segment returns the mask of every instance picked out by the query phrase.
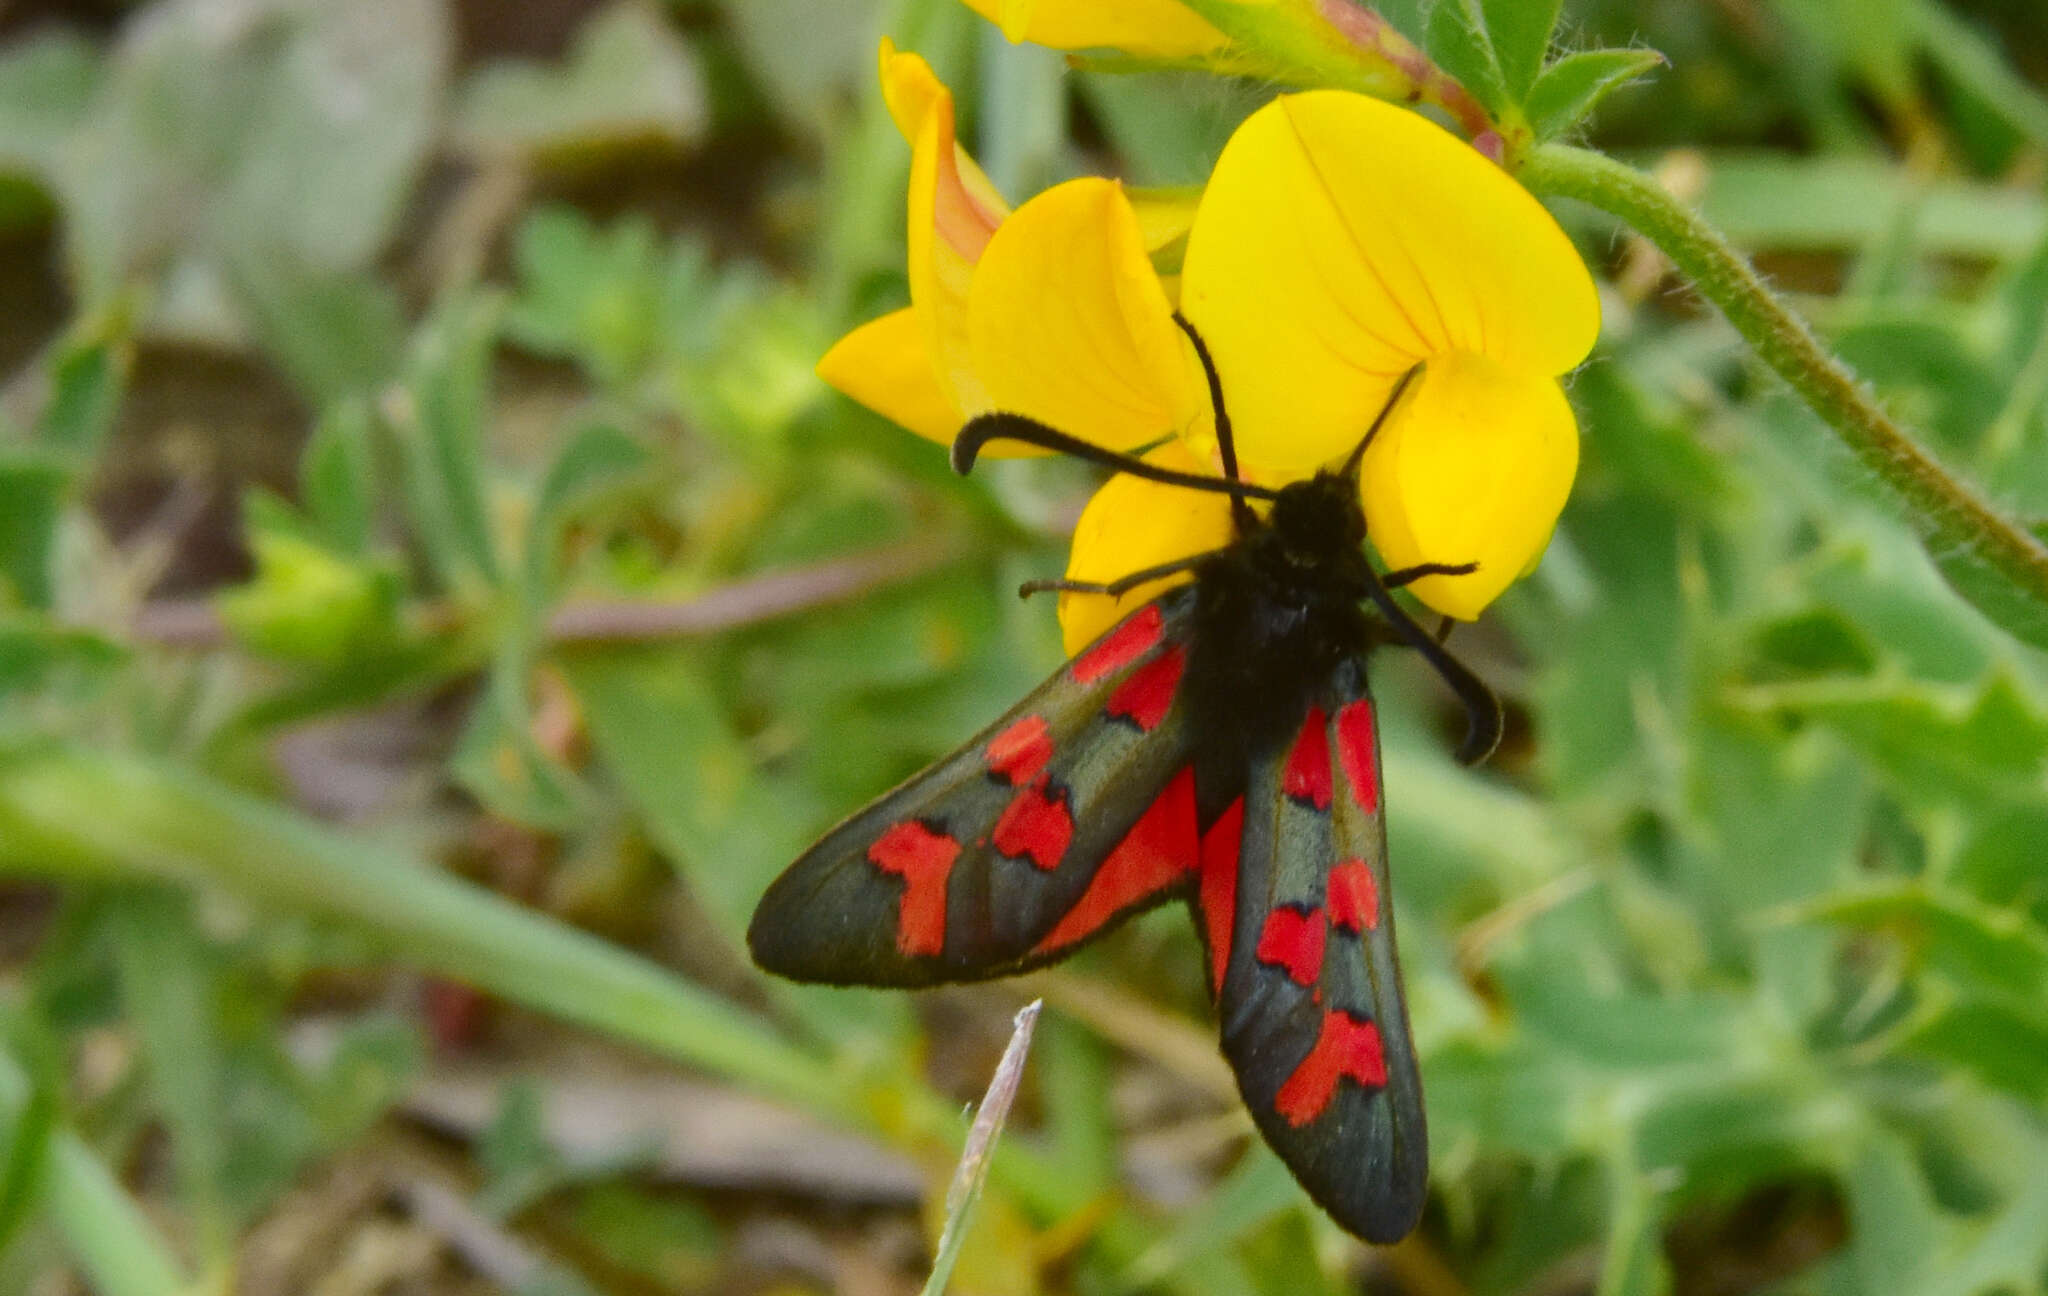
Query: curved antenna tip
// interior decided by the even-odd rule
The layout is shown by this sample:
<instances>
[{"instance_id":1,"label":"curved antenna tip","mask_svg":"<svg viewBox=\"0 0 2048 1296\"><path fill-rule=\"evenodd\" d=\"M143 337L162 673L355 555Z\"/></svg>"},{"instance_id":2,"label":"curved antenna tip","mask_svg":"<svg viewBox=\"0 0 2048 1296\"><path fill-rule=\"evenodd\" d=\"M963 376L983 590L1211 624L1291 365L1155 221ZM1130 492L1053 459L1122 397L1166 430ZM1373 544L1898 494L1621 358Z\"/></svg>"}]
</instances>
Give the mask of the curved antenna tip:
<instances>
[{"instance_id":1,"label":"curved antenna tip","mask_svg":"<svg viewBox=\"0 0 2048 1296\"><path fill-rule=\"evenodd\" d=\"M968 476L978 459L979 452L990 437L979 427L986 415L968 421L949 445L949 463L956 475Z\"/></svg>"}]
</instances>

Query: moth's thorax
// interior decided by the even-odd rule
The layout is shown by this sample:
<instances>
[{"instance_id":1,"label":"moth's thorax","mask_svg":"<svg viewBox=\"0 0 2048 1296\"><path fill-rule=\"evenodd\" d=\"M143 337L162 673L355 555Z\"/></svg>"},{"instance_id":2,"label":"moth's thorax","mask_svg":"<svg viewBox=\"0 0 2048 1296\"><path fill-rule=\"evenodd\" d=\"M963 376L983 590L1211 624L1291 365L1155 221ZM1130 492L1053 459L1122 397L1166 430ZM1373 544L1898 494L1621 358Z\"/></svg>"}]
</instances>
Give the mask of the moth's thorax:
<instances>
[{"instance_id":1,"label":"moth's thorax","mask_svg":"<svg viewBox=\"0 0 2048 1296\"><path fill-rule=\"evenodd\" d=\"M1264 521L1197 570L1195 631L1188 669L1189 702L1203 714L1203 732L1214 733L1236 753L1259 753L1293 734L1313 697L1341 661L1365 652L1370 643L1369 623L1359 604L1370 580L1361 547L1366 530L1354 483L1329 473L1285 487Z\"/></svg>"}]
</instances>

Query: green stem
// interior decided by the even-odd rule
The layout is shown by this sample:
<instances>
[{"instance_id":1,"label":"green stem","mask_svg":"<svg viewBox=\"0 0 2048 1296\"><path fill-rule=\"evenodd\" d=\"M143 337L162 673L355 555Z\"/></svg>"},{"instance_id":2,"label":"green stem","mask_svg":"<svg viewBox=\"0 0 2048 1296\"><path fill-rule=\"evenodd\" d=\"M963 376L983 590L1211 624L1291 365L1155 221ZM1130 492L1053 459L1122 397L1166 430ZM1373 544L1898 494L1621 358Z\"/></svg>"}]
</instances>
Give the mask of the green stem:
<instances>
[{"instance_id":1,"label":"green stem","mask_svg":"<svg viewBox=\"0 0 2048 1296\"><path fill-rule=\"evenodd\" d=\"M96 1290L111 1296L178 1296L191 1288L155 1227L90 1147L73 1131L61 1127L53 1132L44 1171L46 1191L44 1206L70 1254ZM0 1050L0 1120L16 1125L30 1100L31 1082L27 1073L13 1057Z\"/></svg>"},{"instance_id":2,"label":"green stem","mask_svg":"<svg viewBox=\"0 0 2048 1296\"><path fill-rule=\"evenodd\" d=\"M1848 447L1899 498L1935 552L1968 554L2036 604L2048 609L2048 547L1996 511L1970 488L1948 472L1875 402L1870 393L1715 230L1643 172L1593 151L1549 144L1533 150L1519 177L1534 192L1573 198L1620 217L1651 240L1715 304L1756 351L1840 437Z\"/></svg>"}]
</instances>

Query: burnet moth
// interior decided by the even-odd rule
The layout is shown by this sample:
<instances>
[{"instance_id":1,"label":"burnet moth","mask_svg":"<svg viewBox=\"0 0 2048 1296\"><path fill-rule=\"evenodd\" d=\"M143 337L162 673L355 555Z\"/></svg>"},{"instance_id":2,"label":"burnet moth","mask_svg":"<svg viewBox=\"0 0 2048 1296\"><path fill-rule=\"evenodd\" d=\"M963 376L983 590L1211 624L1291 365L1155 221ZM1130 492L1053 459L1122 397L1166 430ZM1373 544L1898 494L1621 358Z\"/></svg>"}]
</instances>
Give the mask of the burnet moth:
<instances>
[{"instance_id":1,"label":"burnet moth","mask_svg":"<svg viewBox=\"0 0 2048 1296\"><path fill-rule=\"evenodd\" d=\"M1389 895L1379 742L1365 664L1375 646L1401 644L1418 651L1446 680L1468 710L1460 760L1483 759L1500 737L1500 710L1491 692L1393 599L1388 590L1430 574L1467 574L1474 565L1430 564L1379 574L1362 552L1366 532L1357 479L1363 453L1416 372L1405 375L1342 468L1273 489L1240 480L1219 377L1198 333L1181 319L1207 374L1224 476L1177 473L1085 443L1017 414L985 414L967 423L951 448L955 468L966 473L984 444L1002 438L1071 453L1151 480L1230 495L1237 536L1225 547L1097 586L1045 580L1024 587L1116 594L1181 570L1194 577L1133 612L970 742L832 829L769 887L751 922L748 945L761 968L805 982L914 987L1011 975L1060 958L1135 913L1172 898L1187 899L1205 945L1224 1051L1257 1127L1311 1196L1343 1227L1373 1242L1395 1242L1415 1228L1426 1201L1427 1149L1423 1106L1396 951Z\"/></svg>"}]
</instances>

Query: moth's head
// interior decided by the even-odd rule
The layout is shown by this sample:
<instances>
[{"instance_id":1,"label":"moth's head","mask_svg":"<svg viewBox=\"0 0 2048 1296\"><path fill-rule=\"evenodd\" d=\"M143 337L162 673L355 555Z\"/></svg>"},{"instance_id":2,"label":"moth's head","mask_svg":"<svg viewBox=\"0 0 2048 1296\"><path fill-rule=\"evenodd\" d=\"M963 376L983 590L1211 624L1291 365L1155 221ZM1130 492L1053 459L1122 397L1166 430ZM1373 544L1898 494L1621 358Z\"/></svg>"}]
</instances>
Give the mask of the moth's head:
<instances>
[{"instance_id":1,"label":"moth's head","mask_svg":"<svg viewBox=\"0 0 2048 1296\"><path fill-rule=\"evenodd\" d=\"M1315 565L1346 553L1356 553L1365 538L1366 528L1355 480L1346 475L1324 471L1306 480L1293 482L1281 489L1267 520L1289 562L1303 566Z\"/></svg>"}]
</instances>

